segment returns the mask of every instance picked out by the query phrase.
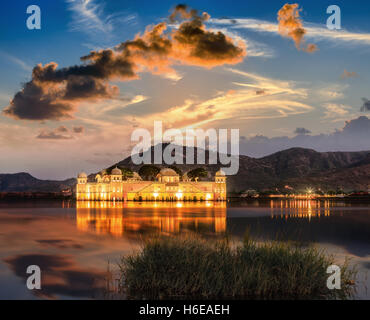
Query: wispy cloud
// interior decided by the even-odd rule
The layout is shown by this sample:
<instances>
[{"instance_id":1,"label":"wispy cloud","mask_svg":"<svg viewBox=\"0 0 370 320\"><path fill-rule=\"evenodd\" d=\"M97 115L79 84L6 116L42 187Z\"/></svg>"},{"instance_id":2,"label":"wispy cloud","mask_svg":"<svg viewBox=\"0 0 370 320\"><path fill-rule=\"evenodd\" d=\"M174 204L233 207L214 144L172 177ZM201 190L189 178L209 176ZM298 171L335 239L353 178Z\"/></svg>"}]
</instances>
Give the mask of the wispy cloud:
<instances>
[{"instance_id":1,"label":"wispy cloud","mask_svg":"<svg viewBox=\"0 0 370 320\"><path fill-rule=\"evenodd\" d=\"M288 81L280 80L264 77L260 75L231 68L227 68L227 70L233 73L244 77L250 80L248 83L244 83L234 82L235 85L247 87L254 88L258 91L258 90L262 90L269 95L288 94L296 95L306 99L307 95L307 90L303 88L297 88L297 83L293 81Z\"/></svg>"},{"instance_id":2,"label":"wispy cloud","mask_svg":"<svg viewBox=\"0 0 370 320\"><path fill-rule=\"evenodd\" d=\"M294 115L307 113L313 110L313 107L303 102L307 97L307 90L299 87L294 81L285 81L273 79L231 68L225 70L241 77L239 82L233 82L235 89L223 92L219 92L212 97L206 100L200 101L196 99L188 99L182 104L169 109L163 112L151 114L140 118L140 127L145 125L161 118L168 127L179 128L183 129L189 127L206 127L212 122L232 120L262 119L283 118Z\"/></svg>"},{"instance_id":3,"label":"wispy cloud","mask_svg":"<svg viewBox=\"0 0 370 320\"><path fill-rule=\"evenodd\" d=\"M323 113L325 114L324 118L327 119L333 119L336 121L343 121L343 119L347 119L350 111L352 108L349 106L341 104L327 103L325 106L326 111Z\"/></svg>"},{"instance_id":4,"label":"wispy cloud","mask_svg":"<svg viewBox=\"0 0 370 320\"><path fill-rule=\"evenodd\" d=\"M135 97L120 100L112 101L108 103L102 105L100 104L96 106L94 106L94 113L98 115L104 115L102 114L109 115L107 114L116 115L122 112L122 110L129 106L143 102L150 98L147 97L142 95L140 95L133 96ZM99 110L95 109L98 108Z\"/></svg>"},{"instance_id":5,"label":"wispy cloud","mask_svg":"<svg viewBox=\"0 0 370 320\"><path fill-rule=\"evenodd\" d=\"M14 56L3 51L0 51L0 56L4 57L4 58L13 63L17 65L24 70L28 72L30 72L32 71L32 67L22 60Z\"/></svg>"},{"instance_id":6,"label":"wispy cloud","mask_svg":"<svg viewBox=\"0 0 370 320\"><path fill-rule=\"evenodd\" d=\"M77 31L83 31L88 33L93 32L102 32L107 33L112 31L112 25L102 17L103 13L102 5L96 3L94 0L65 0L69 4L68 9L73 12L72 21L70 25L72 30Z\"/></svg>"},{"instance_id":7,"label":"wispy cloud","mask_svg":"<svg viewBox=\"0 0 370 320\"><path fill-rule=\"evenodd\" d=\"M101 34L109 36L114 31L114 27L118 22L128 24L132 24L136 22L137 16L134 14L128 14L123 12L119 12L112 14L106 14L104 11L104 5L97 0L66 0L69 9L72 13L72 20L70 24L70 29L73 31L78 31L93 35Z\"/></svg>"},{"instance_id":8,"label":"wispy cloud","mask_svg":"<svg viewBox=\"0 0 370 320\"><path fill-rule=\"evenodd\" d=\"M353 43L365 45L370 45L370 33L364 33L347 31L346 29L332 31L321 25L310 23L305 23L305 28L306 32L305 37L313 39L316 41L325 40L343 44L347 43L348 44ZM215 25L227 26L231 29L246 29L259 32L279 34L279 28L277 23L275 23L263 20L245 18L247 19L211 19L211 23Z\"/></svg>"},{"instance_id":9,"label":"wispy cloud","mask_svg":"<svg viewBox=\"0 0 370 320\"><path fill-rule=\"evenodd\" d=\"M66 127L62 125L52 130L48 129L43 129L36 137L36 139L47 140L68 140L73 139L73 136L69 133L69 129Z\"/></svg>"},{"instance_id":10,"label":"wispy cloud","mask_svg":"<svg viewBox=\"0 0 370 320\"><path fill-rule=\"evenodd\" d=\"M320 86L320 89L317 90L317 95L318 97L326 100L327 101L331 101L341 99L345 97L345 96L344 92L350 87L346 84L325 84Z\"/></svg>"}]
</instances>

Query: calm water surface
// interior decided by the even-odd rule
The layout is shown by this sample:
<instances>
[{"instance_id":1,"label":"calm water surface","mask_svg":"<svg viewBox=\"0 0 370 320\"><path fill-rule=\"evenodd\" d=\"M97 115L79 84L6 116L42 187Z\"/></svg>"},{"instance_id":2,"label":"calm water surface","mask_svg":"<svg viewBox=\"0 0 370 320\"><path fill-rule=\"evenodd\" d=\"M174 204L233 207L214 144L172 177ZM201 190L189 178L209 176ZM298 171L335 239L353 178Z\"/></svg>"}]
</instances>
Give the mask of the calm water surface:
<instances>
[{"instance_id":1,"label":"calm water surface","mask_svg":"<svg viewBox=\"0 0 370 320\"><path fill-rule=\"evenodd\" d=\"M168 235L195 233L211 238L221 237L226 233L236 240L242 239L247 230L256 238L262 241L279 239L286 241L296 241L306 244L312 244L334 255L339 264L347 257L351 258L351 264L357 265L360 283L356 298L363 299L370 299L370 279L370 210L370 204L353 204L338 202L319 202L307 201L256 201L240 204L200 203L86 203L52 202L8 203L0 202L0 299L38 299L42 298L73 299L98 298L107 284L107 268L114 270L121 256L133 252L139 248L145 238L157 233ZM39 265L42 271L42 290L35 294L25 287L26 271L28 265ZM113 272L109 283L114 286L116 276Z\"/></svg>"}]
</instances>

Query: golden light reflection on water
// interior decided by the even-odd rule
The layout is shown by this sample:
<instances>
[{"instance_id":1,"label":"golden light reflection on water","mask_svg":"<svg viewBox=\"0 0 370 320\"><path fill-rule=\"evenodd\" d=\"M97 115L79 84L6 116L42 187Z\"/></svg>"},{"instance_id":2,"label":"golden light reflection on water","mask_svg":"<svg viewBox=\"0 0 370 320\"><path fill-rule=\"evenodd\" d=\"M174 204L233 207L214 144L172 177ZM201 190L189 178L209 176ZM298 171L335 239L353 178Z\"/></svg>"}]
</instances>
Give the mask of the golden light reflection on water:
<instances>
[{"instance_id":1,"label":"golden light reflection on water","mask_svg":"<svg viewBox=\"0 0 370 320\"><path fill-rule=\"evenodd\" d=\"M92 232L100 235L107 234L117 237L134 236L157 233L164 234L176 234L182 232L202 232L214 234L220 234L226 232L226 204L213 202L196 203L176 202L144 202L140 203L136 202L77 202L76 207L76 212L77 226L78 230L85 232Z\"/></svg>"},{"instance_id":2,"label":"golden light reflection on water","mask_svg":"<svg viewBox=\"0 0 370 320\"><path fill-rule=\"evenodd\" d=\"M313 200L306 199L304 200L285 200L277 201L275 200L270 202L271 218L279 218L283 219L296 218L307 219L311 220L312 218L329 217L331 214L331 208L333 207L333 203L330 201L322 201L324 202Z\"/></svg>"}]
</instances>

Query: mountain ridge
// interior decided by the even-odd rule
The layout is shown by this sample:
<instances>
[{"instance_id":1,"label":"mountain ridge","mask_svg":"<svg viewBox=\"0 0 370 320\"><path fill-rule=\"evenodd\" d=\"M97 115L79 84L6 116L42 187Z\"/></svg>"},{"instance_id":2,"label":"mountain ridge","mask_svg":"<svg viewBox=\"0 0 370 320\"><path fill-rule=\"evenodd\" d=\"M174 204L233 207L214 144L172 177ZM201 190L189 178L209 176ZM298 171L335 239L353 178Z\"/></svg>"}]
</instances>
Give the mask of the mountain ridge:
<instances>
[{"instance_id":1,"label":"mountain ridge","mask_svg":"<svg viewBox=\"0 0 370 320\"><path fill-rule=\"evenodd\" d=\"M228 177L228 191L233 192L242 192L249 189L254 189L259 191L280 189L284 190L286 185L302 192L308 187L320 188L324 190L343 189L344 191L367 190L370 184L370 151L346 152L318 152L312 149L298 148L291 148L260 158L254 158L243 155L239 156L239 171L237 175ZM75 178L67 179L62 181L46 180L40 180L25 172L13 174L0 174L0 192L58 192L69 187L73 187L76 182ZM208 179L212 179L214 175L223 166L219 161L219 156L217 164L191 165L182 164L176 166L181 169L184 173L196 168L205 168L209 173ZM137 172L142 165L135 165L129 157L109 167L124 167ZM154 153L154 146L146 152ZM209 159L209 151L206 149L206 159ZM161 168L168 167L168 165L157 165ZM89 178L94 179L94 174L90 174ZM163 149L169 144L162 144ZM185 147L184 158L187 151ZM195 156L198 150L194 150Z\"/></svg>"}]
</instances>

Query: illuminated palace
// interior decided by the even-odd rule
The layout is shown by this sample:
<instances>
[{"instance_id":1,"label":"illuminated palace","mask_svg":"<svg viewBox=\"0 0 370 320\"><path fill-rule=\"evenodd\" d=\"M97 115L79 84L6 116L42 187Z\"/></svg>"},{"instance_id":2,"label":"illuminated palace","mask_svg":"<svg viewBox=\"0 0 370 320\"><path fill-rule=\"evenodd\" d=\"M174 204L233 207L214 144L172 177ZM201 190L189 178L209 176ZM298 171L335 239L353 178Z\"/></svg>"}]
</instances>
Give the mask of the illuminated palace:
<instances>
[{"instance_id":1,"label":"illuminated palace","mask_svg":"<svg viewBox=\"0 0 370 320\"><path fill-rule=\"evenodd\" d=\"M119 168L114 168L109 175L105 172L96 175L95 182L88 182L88 178L86 174L82 173L78 175L76 191L76 197L78 201L226 201L226 174L221 170L216 173L214 181L209 181L205 182L196 180L192 181L186 174L181 178L173 169L162 169L156 178L156 181L145 181L135 172L132 178L124 180L122 172Z\"/></svg>"}]
</instances>

